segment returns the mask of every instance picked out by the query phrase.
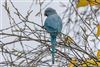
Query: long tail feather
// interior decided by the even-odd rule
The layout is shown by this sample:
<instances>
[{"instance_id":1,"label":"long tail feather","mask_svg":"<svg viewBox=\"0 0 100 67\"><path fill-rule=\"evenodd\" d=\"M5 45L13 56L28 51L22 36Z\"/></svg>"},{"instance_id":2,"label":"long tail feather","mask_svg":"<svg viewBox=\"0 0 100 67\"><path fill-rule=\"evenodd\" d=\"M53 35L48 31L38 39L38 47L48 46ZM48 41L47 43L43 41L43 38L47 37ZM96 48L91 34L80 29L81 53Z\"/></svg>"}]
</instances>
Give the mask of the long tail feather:
<instances>
[{"instance_id":1,"label":"long tail feather","mask_svg":"<svg viewBox=\"0 0 100 67\"><path fill-rule=\"evenodd\" d=\"M55 58L56 49L57 48L55 48L57 44L56 43L56 39L57 33L52 33L51 36L51 41L52 47L51 45L52 51L51 50L52 56L52 64L54 64L55 59L54 56Z\"/></svg>"}]
</instances>

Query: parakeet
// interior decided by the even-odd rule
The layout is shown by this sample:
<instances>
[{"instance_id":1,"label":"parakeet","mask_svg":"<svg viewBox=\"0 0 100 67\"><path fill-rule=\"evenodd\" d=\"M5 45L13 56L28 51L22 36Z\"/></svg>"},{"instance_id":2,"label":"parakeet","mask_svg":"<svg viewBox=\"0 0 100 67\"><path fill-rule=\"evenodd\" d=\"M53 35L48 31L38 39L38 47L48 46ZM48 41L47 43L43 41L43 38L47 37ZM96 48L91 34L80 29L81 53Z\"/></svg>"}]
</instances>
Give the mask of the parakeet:
<instances>
[{"instance_id":1,"label":"parakeet","mask_svg":"<svg viewBox=\"0 0 100 67\"><path fill-rule=\"evenodd\" d=\"M44 27L47 31L48 32L50 33L51 38L51 42L52 46L51 44L52 51L51 49L52 57L52 62L54 65L54 61L55 59L54 58L56 50L55 51L56 44L57 46L56 41L56 39L57 35L61 32L62 28L62 21L60 17L58 15L55 9L51 8L47 8L44 13L45 17L46 15L47 17L44 23Z\"/></svg>"}]
</instances>

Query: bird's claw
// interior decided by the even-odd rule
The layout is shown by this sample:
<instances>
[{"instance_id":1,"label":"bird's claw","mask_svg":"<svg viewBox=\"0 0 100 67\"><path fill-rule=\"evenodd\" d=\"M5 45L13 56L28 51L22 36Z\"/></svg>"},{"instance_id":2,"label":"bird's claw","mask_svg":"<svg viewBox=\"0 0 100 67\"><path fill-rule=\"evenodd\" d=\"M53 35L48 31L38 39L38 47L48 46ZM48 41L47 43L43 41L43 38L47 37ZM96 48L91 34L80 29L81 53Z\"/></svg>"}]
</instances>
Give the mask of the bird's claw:
<instances>
[{"instance_id":1,"label":"bird's claw","mask_svg":"<svg viewBox=\"0 0 100 67\"><path fill-rule=\"evenodd\" d=\"M41 27L44 28L44 26Z\"/></svg>"}]
</instances>

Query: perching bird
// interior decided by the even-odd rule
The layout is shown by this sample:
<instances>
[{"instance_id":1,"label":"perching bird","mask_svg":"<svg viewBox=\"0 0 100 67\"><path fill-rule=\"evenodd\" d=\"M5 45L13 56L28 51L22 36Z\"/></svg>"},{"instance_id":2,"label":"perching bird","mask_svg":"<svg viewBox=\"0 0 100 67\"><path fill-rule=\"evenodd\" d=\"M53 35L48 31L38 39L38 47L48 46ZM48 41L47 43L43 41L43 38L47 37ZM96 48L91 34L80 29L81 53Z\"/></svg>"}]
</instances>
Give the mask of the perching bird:
<instances>
[{"instance_id":1,"label":"perching bird","mask_svg":"<svg viewBox=\"0 0 100 67\"><path fill-rule=\"evenodd\" d=\"M57 10L55 10L51 8L47 8L45 11L44 15L47 16L46 21L45 19L44 27L47 31L48 32L49 32L51 37L51 41L52 47L51 45L52 51L51 49L52 57L52 62L54 65L54 61L55 59L54 58L56 50L55 48L57 44L56 43L56 39L57 35L61 32L62 28L62 21L60 17L58 15L56 11Z\"/></svg>"}]
</instances>

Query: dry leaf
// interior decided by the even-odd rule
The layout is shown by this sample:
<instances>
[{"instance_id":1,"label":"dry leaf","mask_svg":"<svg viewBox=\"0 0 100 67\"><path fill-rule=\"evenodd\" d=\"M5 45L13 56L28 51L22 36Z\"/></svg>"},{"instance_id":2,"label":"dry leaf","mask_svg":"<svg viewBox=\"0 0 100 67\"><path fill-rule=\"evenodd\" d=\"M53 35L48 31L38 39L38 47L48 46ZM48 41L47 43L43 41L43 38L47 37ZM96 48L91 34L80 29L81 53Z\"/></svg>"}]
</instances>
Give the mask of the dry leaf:
<instances>
[{"instance_id":1,"label":"dry leaf","mask_svg":"<svg viewBox=\"0 0 100 67\"><path fill-rule=\"evenodd\" d=\"M68 67L74 67L77 62L76 58L72 58L71 62L68 64Z\"/></svg>"},{"instance_id":2,"label":"dry leaf","mask_svg":"<svg viewBox=\"0 0 100 67\"><path fill-rule=\"evenodd\" d=\"M93 6L96 5L94 6L100 5L100 0L79 0L76 6L77 8L86 6L91 5L89 6Z\"/></svg>"},{"instance_id":3,"label":"dry leaf","mask_svg":"<svg viewBox=\"0 0 100 67\"><path fill-rule=\"evenodd\" d=\"M69 45L72 43L73 43L73 39L69 36L67 36L66 38L65 36L64 42Z\"/></svg>"},{"instance_id":4,"label":"dry leaf","mask_svg":"<svg viewBox=\"0 0 100 67\"><path fill-rule=\"evenodd\" d=\"M99 36L100 36L100 24L99 24L95 27L97 27L97 31L96 35Z\"/></svg>"},{"instance_id":5,"label":"dry leaf","mask_svg":"<svg viewBox=\"0 0 100 67\"><path fill-rule=\"evenodd\" d=\"M98 50L97 53L97 58L100 59L100 50Z\"/></svg>"}]
</instances>

